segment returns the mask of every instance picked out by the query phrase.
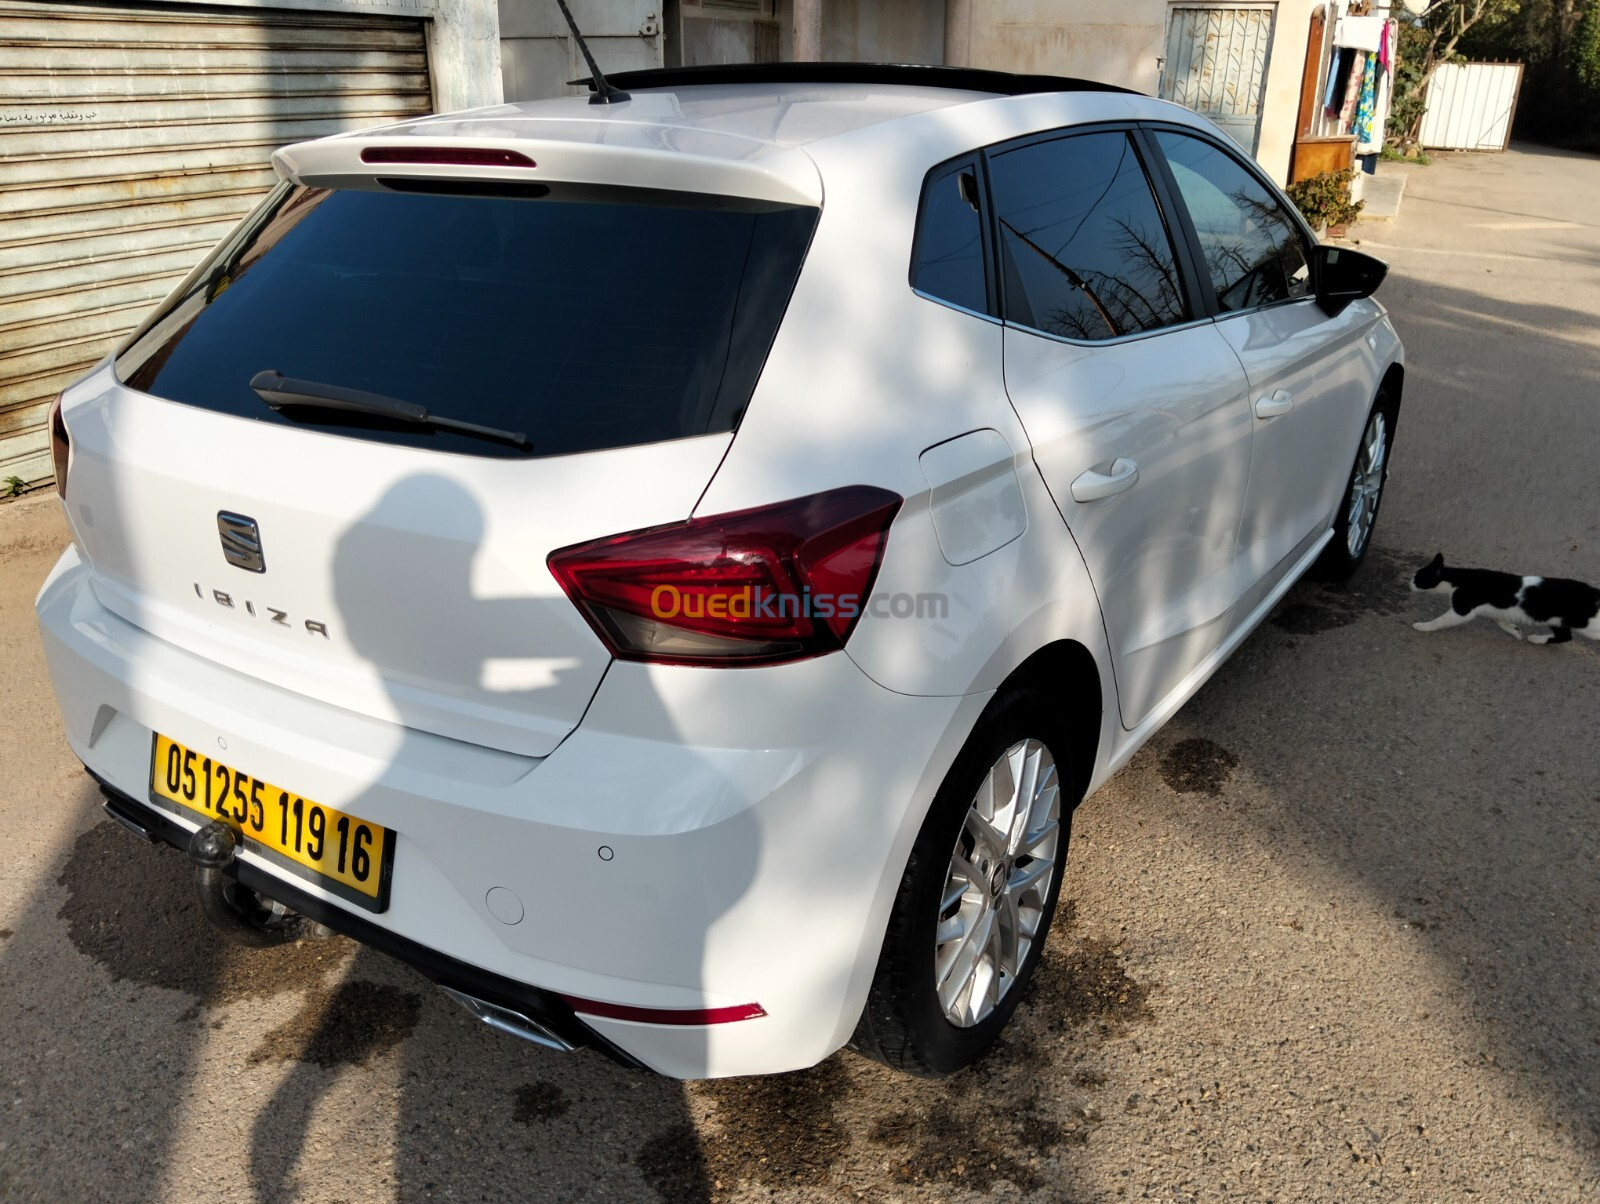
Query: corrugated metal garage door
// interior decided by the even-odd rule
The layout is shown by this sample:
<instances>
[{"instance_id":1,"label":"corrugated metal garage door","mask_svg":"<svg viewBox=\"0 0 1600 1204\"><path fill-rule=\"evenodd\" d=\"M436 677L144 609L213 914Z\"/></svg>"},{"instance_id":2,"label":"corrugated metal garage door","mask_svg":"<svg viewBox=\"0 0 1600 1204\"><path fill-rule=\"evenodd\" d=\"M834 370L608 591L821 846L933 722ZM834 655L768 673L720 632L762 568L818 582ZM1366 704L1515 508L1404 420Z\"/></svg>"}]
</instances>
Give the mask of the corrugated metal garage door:
<instances>
[{"instance_id":1,"label":"corrugated metal garage door","mask_svg":"<svg viewBox=\"0 0 1600 1204\"><path fill-rule=\"evenodd\" d=\"M49 398L107 353L273 183L268 157L280 145L429 111L430 93L422 21L280 10L0 2L0 480L15 475L31 482L51 476L44 421Z\"/></svg>"}]
</instances>

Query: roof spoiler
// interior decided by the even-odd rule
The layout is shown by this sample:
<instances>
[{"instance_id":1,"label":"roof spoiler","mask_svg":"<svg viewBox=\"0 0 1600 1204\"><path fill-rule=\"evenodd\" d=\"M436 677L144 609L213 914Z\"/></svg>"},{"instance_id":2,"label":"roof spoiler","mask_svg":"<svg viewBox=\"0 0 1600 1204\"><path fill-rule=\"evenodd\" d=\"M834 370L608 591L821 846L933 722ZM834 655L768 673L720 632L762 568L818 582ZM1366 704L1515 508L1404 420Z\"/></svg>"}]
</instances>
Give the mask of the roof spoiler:
<instances>
[{"instance_id":1,"label":"roof spoiler","mask_svg":"<svg viewBox=\"0 0 1600 1204\"><path fill-rule=\"evenodd\" d=\"M1140 95L1131 89L1084 79L935 65L852 62L781 62L777 63L744 63L662 68L612 73L604 78L610 86L640 89L722 84L876 84L941 88L1012 96L1060 92L1108 92ZM594 79L587 77L570 81L571 85L595 88Z\"/></svg>"}]
</instances>

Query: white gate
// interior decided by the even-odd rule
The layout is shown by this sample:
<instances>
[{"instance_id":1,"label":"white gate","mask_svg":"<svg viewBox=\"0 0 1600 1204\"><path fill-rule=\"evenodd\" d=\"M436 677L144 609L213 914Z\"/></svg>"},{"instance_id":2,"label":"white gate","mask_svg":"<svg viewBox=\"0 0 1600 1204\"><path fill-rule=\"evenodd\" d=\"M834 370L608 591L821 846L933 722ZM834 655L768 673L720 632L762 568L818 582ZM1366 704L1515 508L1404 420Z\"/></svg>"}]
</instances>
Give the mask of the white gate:
<instances>
[{"instance_id":1,"label":"white gate","mask_svg":"<svg viewBox=\"0 0 1600 1204\"><path fill-rule=\"evenodd\" d=\"M1165 57L1161 73L1160 96L1207 116L1253 155L1258 143L1262 96L1273 31L1275 8L1268 6L1175 5L1169 10Z\"/></svg>"},{"instance_id":2,"label":"white gate","mask_svg":"<svg viewBox=\"0 0 1600 1204\"><path fill-rule=\"evenodd\" d=\"M1424 148L1502 151L1507 147L1523 70L1521 63L1472 63L1441 65L1427 87L1425 114L1420 129L1420 143Z\"/></svg>"}]
</instances>

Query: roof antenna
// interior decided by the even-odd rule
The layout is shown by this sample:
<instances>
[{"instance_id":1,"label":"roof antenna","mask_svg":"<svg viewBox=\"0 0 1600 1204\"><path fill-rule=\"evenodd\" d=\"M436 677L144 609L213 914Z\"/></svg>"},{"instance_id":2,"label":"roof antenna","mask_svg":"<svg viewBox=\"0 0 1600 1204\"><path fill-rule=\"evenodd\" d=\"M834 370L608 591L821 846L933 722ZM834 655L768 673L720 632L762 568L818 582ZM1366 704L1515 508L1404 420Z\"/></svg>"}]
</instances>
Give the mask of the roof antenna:
<instances>
[{"instance_id":1,"label":"roof antenna","mask_svg":"<svg viewBox=\"0 0 1600 1204\"><path fill-rule=\"evenodd\" d=\"M611 85L604 77L578 28L565 0L556 1L590 70L594 92L589 99L590 104L613 104L631 100L630 94Z\"/></svg>"}]
</instances>

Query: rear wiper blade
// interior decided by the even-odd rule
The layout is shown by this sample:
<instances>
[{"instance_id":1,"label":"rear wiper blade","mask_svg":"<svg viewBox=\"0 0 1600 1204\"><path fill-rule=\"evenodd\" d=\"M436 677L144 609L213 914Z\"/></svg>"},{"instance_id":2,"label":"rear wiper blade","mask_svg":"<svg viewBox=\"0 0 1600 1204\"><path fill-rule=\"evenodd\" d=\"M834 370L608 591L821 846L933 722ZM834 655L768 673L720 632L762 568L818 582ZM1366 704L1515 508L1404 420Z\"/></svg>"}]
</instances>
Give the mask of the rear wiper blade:
<instances>
[{"instance_id":1,"label":"rear wiper blade","mask_svg":"<svg viewBox=\"0 0 1600 1204\"><path fill-rule=\"evenodd\" d=\"M425 406L380 394L312 381L287 378L274 370L263 370L251 378L250 386L275 413L289 407L349 412L452 431L507 444L526 450L533 445L525 434L483 426L430 413Z\"/></svg>"}]
</instances>

